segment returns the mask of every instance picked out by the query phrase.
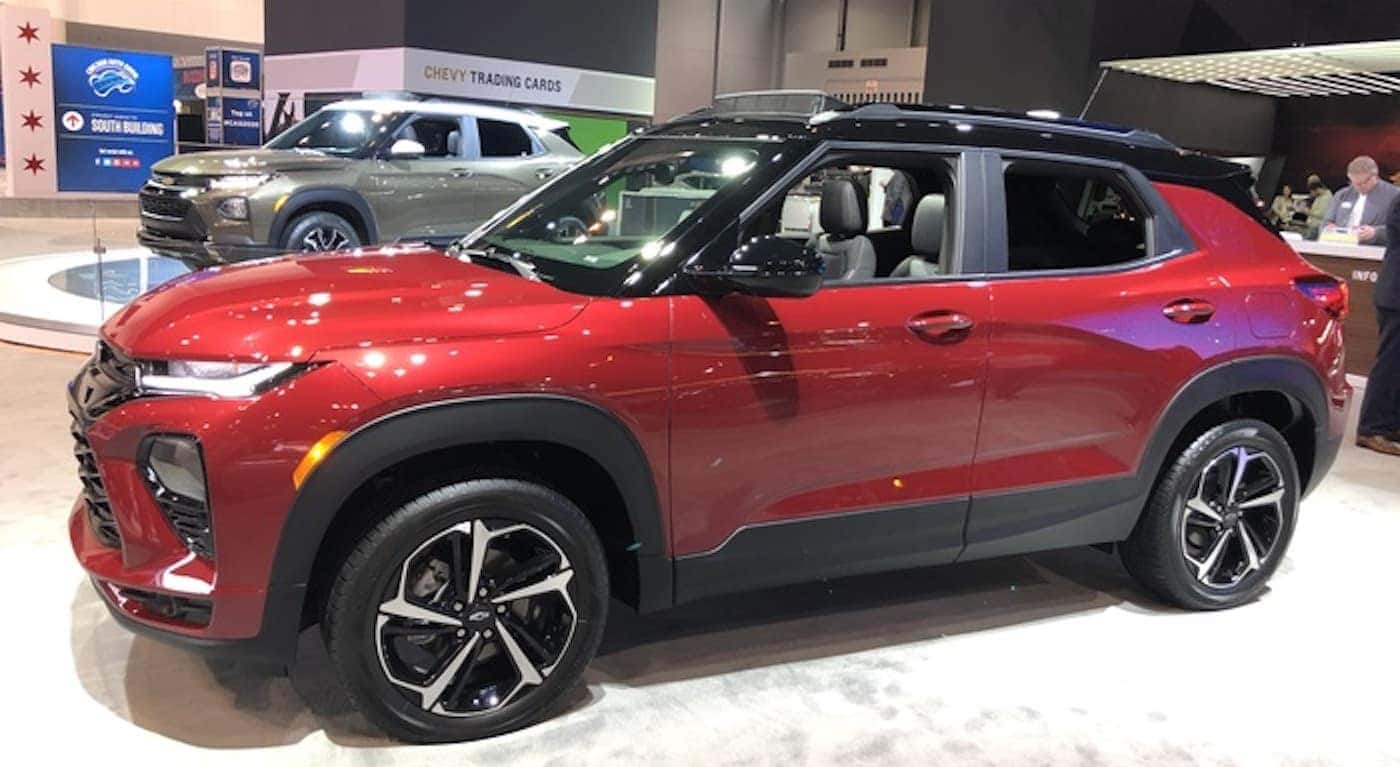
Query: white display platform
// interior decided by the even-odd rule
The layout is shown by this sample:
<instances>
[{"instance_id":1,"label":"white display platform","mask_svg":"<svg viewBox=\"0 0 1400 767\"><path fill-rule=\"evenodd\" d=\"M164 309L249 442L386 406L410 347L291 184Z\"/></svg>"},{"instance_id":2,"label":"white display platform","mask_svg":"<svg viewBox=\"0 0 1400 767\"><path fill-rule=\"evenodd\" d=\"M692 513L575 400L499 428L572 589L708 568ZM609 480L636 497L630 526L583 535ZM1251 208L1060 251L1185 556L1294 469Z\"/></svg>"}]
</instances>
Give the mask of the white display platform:
<instances>
[{"instance_id":1,"label":"white display platform","mask_svg":"<svg viewBox=\"0 0 1400 767\"><path fill-rule=\"evenodd\" d=\"M100 257L89 251L39 255L0 261L0 340L41 347L84 352L91 350L101 323L143 292L188 271L179 261L155 255L142 247L108 251Z\"/></svg>"}]
</instances>

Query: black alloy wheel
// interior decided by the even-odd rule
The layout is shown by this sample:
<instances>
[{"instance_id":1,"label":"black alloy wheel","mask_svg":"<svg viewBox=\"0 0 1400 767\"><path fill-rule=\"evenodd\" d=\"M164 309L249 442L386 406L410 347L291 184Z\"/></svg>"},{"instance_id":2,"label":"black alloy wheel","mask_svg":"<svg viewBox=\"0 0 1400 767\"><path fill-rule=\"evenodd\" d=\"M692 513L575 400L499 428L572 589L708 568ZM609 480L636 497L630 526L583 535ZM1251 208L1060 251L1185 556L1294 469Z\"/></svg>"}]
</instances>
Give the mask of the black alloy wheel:
<instances>
[{"instance_id":1,"label":"black alloy wheel","mask_svg":"<svg viewBox=\"0 0 1400 767\"><path fill-rule=\"evenodd\" d=\"M1130 537L1119 546L1125 567L1141 584L1166 601L1190 609L1223 609L1243 604L1259 596L1284 557L1294 529L1302 488L1294 456L1285 438L1270 425L1250 418L1224 423L1200 435L1170 461Z\"/></svg>"},{"instance_id":2,"label":"black alloy wheel","mask_svg":"<svg viewBox=\"0 0 1400 767\"><path fill-rule=\"evenodd\" d=\"M514 480L492 479L453 483L431 491L398 508L367 534L345 563L328 601L325 628L331 656L357 706L376 724L399 739L422 742L468 740L505 732L528 724L577 682L601 639L607 604L607 575L600 545L587 519L567 499L539 485Z\"/></svg>"}]
</instances>

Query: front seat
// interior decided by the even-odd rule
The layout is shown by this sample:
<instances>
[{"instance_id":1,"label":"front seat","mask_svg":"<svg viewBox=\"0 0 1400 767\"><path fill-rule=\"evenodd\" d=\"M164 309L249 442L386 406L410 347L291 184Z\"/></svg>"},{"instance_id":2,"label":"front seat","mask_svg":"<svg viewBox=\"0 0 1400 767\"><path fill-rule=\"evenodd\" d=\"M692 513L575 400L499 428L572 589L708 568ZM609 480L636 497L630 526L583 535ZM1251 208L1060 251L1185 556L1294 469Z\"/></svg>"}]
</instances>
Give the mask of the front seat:
<instances>
[{"instance_id":1,"label":"front seat","mask_svg":"<svg viewBox=\"0 0 1400 767\"><path fill-rule=\"evenodd\" d=\"M824 263L825 269L824 282L874 279L877 265L877 255L872 243L865 235L867 228L867 202L859 187L849 179L833 179L825 182L821 193L819 219L823 233L817 238L815 246Z\"/></svg>"},{"instance_id":2,"label":"front seat","mask_svg":"<svg viewBox=\"0 0 1400 767\"><path fill-rule=\"evenodd\" d=\"M951 251L952 228L946 225L947 212L947 197L940 193L933 193L923 196L916 209L911 232L911 243L914 253L896 266L889 276L893 279L904 278L933 277L943 273L940 261L941 255Z\"/></svg>"}]
</instances>

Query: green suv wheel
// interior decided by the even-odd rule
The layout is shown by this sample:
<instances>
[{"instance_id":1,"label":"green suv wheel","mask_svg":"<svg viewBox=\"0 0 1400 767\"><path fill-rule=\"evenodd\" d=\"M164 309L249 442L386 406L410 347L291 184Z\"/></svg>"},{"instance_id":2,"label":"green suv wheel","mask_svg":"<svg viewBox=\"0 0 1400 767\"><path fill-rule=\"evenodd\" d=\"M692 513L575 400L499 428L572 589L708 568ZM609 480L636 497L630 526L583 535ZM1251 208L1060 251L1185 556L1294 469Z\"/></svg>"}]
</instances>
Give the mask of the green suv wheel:
<instances>
[{"instance_id":1,"label":"green suv wheel","mask_svg":"<svg viewBox=\"0 0 1400 767\"><path fill-rule=\"evenodd\" d=\"M319 252L345 250L355 248L363 244L354 226L345 219L335 214L323 211L315 211L298 216L292 221L282 246L288 251Z\"/></svg>"}]
</instances>

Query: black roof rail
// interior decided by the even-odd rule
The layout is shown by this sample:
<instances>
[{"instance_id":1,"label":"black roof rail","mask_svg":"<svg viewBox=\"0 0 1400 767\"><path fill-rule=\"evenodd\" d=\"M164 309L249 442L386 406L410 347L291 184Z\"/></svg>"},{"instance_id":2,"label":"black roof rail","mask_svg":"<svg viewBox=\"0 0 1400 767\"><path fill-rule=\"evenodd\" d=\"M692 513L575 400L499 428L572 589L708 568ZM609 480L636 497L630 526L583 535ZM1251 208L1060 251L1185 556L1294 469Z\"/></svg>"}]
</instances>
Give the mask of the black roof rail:
<instances>
[{"instance_id":1,"label":"black roof rail","mask_svg":"<svg viewBox=\"0 0 1400 767\"><path fill-rule=\"evenodd\" d=\"M1049 132L1180 152L1179 147L1156 133L1112 124L1061 118L1040 117L997 110L964 107L955 105L905 105L889 103L872 103L841 111L824 117L823 121L839 119L927 119L933 117L954 122Z\"/></svg>"}]
</instances>

